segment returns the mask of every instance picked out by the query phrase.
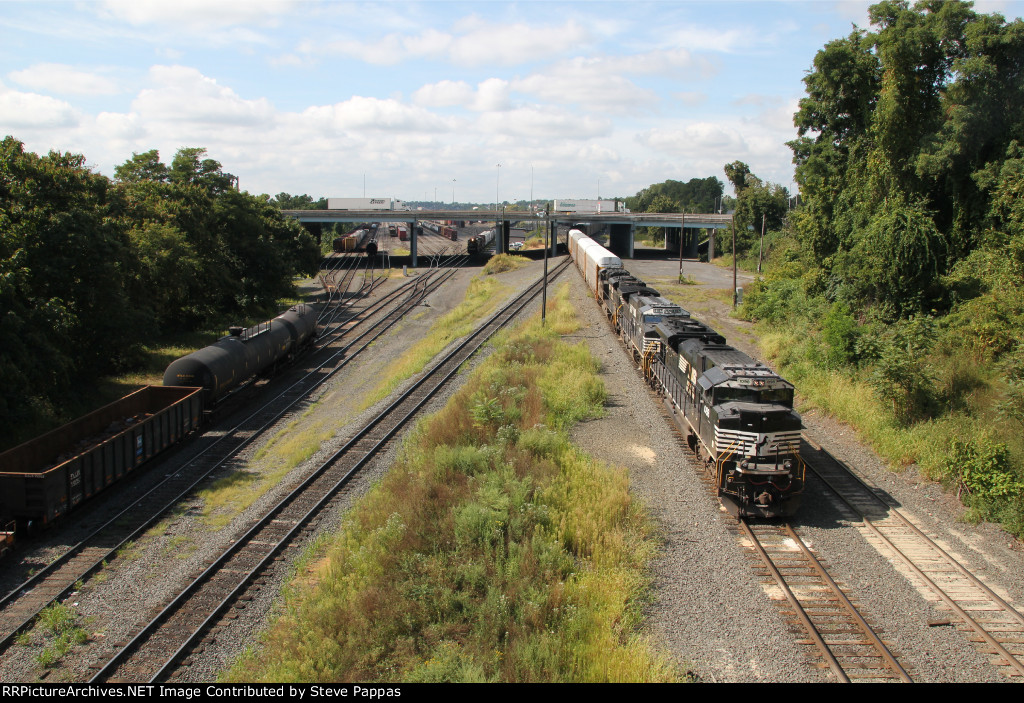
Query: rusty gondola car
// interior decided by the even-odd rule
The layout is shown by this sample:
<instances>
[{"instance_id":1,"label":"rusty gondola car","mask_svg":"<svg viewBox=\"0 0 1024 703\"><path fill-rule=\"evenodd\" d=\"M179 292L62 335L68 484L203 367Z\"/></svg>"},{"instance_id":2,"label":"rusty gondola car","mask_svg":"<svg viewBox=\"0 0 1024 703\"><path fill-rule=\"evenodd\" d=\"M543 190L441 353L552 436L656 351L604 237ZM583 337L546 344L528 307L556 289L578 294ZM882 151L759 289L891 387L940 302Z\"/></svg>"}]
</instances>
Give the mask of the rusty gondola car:
<instances>
[{"instance_id":1,"label":"rusty gondola car","mask_svg":"<svg viewBox=\"0 0 1024 703\"><path fill-rule=\"evenodd\" d=\"M20 529L42 525L57 519L199 428L213 405L253 378L265 376L316 341L316 311L309 305L296 305L272 320L248 329L232 328L230 336L170 363L164 374L164 386L145 386L123 398L37 438L0 454L0 553L10 546L8 521L15 520Z\"/></svg>"},{"instance_id":2,"label":"rusty gondola car","mask_svg":"<svg viewBox=\"0 0 1024 703\"><path fill-rule=\"evenodd\" d=\"M54 430L0 454L0 513L25 525L40 525L50 522L120 479L145 462L177 442L201 424L204 404L202 389L197 387L146 386L122 398Z\"/></svg>"}]
</instances>

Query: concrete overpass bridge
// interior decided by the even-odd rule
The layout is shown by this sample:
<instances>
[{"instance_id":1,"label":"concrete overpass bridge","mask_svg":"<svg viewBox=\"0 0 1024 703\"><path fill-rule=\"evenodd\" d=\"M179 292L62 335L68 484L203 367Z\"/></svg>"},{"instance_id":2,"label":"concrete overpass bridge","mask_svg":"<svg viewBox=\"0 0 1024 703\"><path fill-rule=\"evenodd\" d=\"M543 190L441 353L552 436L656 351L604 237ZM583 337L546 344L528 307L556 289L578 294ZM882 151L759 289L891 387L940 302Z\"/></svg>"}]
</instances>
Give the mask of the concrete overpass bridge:
<instances>
[{"instance_id":1,"label":"concrete overpass bridge","mask_svg":"<svg viewBox=\"0 0 1024 703\"><path fill-rule=\"evenodd\" d=\"M666 247L668 251L679 251L682 257L697 258L702 233L707 232L709 243L709 258L714 258L716 230L731 228L733 216L728 214L632 213L610 213L532 212L500 209L496 210L430 210L402 211L378 210L283 210L283 214L306 224L379 222L384 223L407 223L409 227L412 264L417 266L417 223L422 220L495 221L497 230L495 251L508 252L507 225L512 222L527 222L539 226L549 221L557 233L558 226L569 227L579 223L588 223L591 232L604 228L609 232L609 249L622 258L633 258L636 227L660 227L666 230ZM557 241L552 243L552 255L557 245Z\"/></svg>"}]
</instances>

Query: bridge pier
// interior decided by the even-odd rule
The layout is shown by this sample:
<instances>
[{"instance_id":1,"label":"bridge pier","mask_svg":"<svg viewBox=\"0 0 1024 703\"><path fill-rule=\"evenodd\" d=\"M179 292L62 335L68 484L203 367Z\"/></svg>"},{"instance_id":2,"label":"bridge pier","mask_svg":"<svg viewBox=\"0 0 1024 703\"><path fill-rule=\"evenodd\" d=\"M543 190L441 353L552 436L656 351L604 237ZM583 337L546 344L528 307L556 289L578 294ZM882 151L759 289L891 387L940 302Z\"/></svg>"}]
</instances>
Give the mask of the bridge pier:
<instances>
[{"instance_id":1,"label":"bridge pier","mask_svg":"<svg viewBox=\"0 0 1024 703\"><path fill-rule=\"evenodd\" d=\"M609 244L608 249L622 258L627 258L632 259L634 255L634 229L632 223L612 223L609 227Z\"/></svg>"},{"instance_id":2,"label":"bridge pier","mask_svg":"<svg viewBox=\"0 0 1024 703\"><path fill-rule=\"evenodd\" d=\"M417 267L418 238L416 234L416 221L415 220L406 224L409 229L410 250L411 264L413 268Z\"/></svg>"}]
</instances>

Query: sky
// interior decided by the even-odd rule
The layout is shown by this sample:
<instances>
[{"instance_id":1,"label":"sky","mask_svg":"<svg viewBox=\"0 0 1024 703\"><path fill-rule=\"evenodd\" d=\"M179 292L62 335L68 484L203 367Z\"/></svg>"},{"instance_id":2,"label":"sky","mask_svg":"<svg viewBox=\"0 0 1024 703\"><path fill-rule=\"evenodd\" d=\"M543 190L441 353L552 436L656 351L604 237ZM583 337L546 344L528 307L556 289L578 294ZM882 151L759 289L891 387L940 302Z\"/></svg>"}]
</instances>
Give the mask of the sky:
<instances>
[{"instance_id":1,"label":"sky","mask_svg":"<svg viewBox=\"0 0 1024 703\"><path fill-rule=\"evenodd\" d=\"M33 152L66 151L83 154L91 168L108 176L134 154L157 149L167 165L181 147L202 147L251 193L303 193L318 197L392 197L409 201L485 203L547 198L621 198L665 180L716 177L728 186L723 166L740 159L760 178L792 188L793 167L787 141L797 136L792 121L815 55L828 41L849 35L854 25L868 28L867 1L687 0L648 2L489 2L344 2L329 0L0 0L0 135L12 135ZM1024 16L1024 0L981 0L974 9L1013 18Z\"/></svg>"}]
</instances>

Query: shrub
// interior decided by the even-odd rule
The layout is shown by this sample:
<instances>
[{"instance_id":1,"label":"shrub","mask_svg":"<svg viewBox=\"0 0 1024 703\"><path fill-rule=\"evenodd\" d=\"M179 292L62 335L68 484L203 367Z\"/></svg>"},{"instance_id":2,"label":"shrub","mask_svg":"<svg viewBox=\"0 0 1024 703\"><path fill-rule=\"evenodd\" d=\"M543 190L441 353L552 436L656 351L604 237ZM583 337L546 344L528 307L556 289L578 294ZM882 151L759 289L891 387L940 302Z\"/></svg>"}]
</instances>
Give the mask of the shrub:
<instances>
[{"instance_id":1,"label":"shrub","mask_svg":"<svg viewBox=\"0 0 1024 703\"><path fill-rule=\"evenodd\" d=\"M835 369L851 364L856 360L856 348L860 330L848 306L840 302L836 302L831 307L828 313L822 321L822 339L826 345L825 360L828 367Z\"/></svg>"},{"instance_id":2,"label":"shrub","mask_svg":"<svg viewBox=\"0 0 1024 703\"><path fill-rule=\"evenodd\" d=\"M1013 469L1009 450L1005 444L993 442L984 436L975 440L964 440L957 438L953 440L945 466L946 473L955 482L958 496L963 498L964 494L978 499L987 500L998 498L1006 498L1020 494L1024 486Z\"/></svg>"}]
</instances>

